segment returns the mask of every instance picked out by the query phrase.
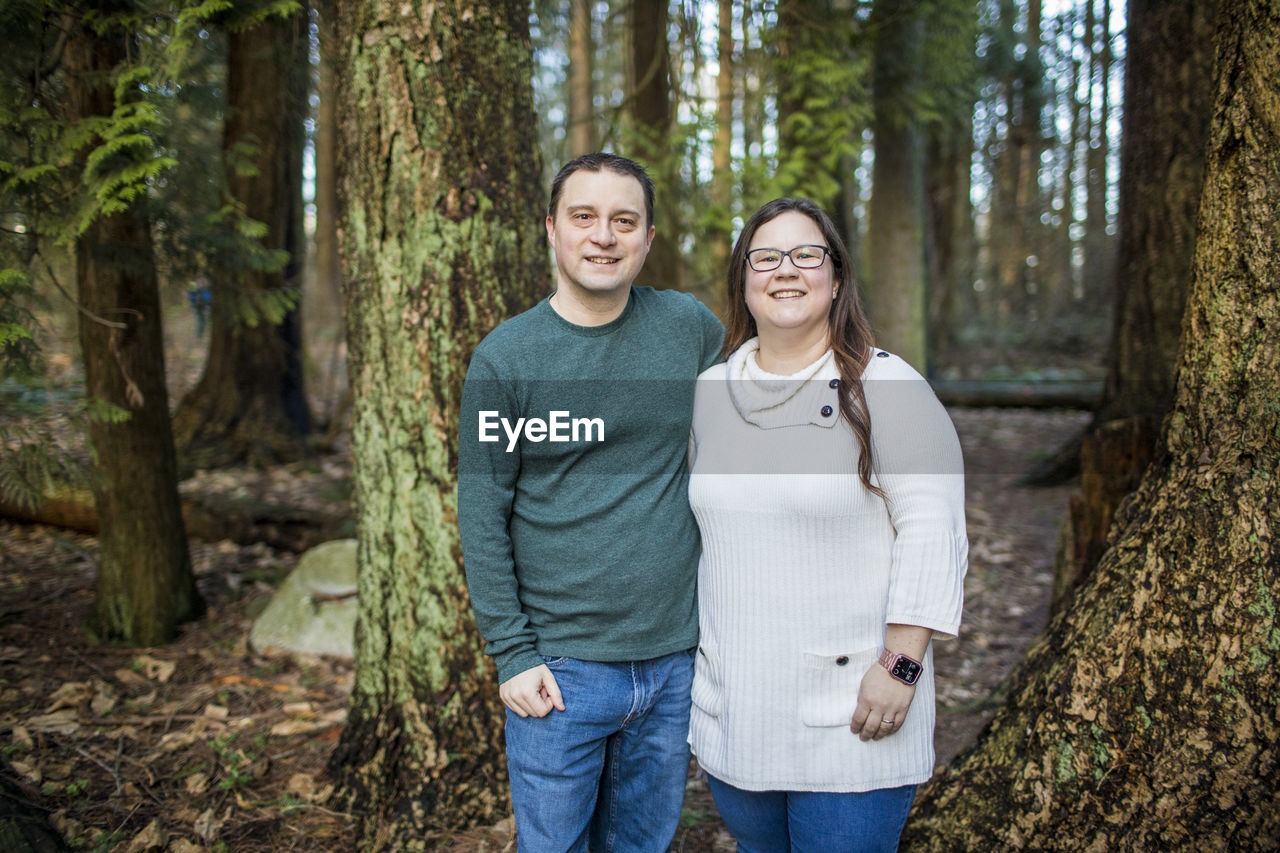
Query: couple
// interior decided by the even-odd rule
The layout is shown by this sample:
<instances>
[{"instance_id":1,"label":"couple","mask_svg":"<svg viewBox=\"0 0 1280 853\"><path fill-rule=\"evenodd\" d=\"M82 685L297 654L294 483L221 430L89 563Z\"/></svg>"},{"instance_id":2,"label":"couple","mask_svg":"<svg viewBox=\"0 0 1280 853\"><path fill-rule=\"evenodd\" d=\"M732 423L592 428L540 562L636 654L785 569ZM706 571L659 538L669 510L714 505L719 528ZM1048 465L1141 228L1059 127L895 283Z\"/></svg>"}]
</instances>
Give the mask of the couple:
<instances>
[{"instance_id":1,"label":"couple","mask_svg":"<svg viewBox=\"0 0 1280 853\"><path fill-rule=\"evenodd\" d=\"M663 851L674 836L683 800L690 743L708 779L719 811L743 852L894 850L916 788L932 774L934 706L930 639L958 631L966 556L960 452L952 425L926 383L904 362L873 346L844 245L827 216L809 201L778 199L758 210L744 226L730 261L728 331L693 296L632 286L653 238L653 183L639 164L615 155L593 153L567 163L553 181L546 228L555 259L557 288L548 299L498 327L477 347L468 370L460 420L459 520L472 608L498 670L519 851Z\"/></svg>"}]
</instances>

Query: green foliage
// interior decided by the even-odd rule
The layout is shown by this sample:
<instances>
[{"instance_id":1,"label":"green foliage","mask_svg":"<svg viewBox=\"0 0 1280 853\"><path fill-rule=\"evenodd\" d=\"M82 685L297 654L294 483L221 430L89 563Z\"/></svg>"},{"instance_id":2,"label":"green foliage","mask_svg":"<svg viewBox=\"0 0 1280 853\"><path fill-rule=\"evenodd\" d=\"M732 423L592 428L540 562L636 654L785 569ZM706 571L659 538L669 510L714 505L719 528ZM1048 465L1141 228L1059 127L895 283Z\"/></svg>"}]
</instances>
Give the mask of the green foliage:
<instances>
[{"instance_id":1,"label":"green foliage","mask_svg":"<svg viewBox=\"0 0 1280 853\"><path fill-rule=\"evenodd\" d=\"M782 60L780 70L780 98L795 108L780 118L780 150L769 192L771 196L805 196L830 209L836 204L842 187L843 164L861 150L860 131L869 123L871 112L867 88L868 65L864 53L856 55L851 52L852 30L847 26L831 26L823 30L824 39Z\"/></svg>"},{"instance_id":2,"label":"green foliage","mask_svg":"<svg viewBox=\"0 0 1280 853\"><path fill-rule=\"evenodd\" d=\"M36 373L39 363L39 352L33 332L36 322L34 316L27 306L34 303L34 295L29 278L23 271L16 269L0 269L0 377L31 377Z\"/></svg>"},{"instance_id":3,"label":"green foliage","mask_svg":"<svg viewBox=\"0 0 1280 853\"><path fill-rule=\"evenodd\" d=\"M48 252L73 245L96 220L144 204L151 219L161 280L184 284L201 276L233 281L239 271L277 271L286 263L286 253L264 249L265 225L246 217L229 196L222 167L221 134L225 71L225 40L218 32L252 27L270 17L299 14L303 6L293 0L253 3L208 0L189 4L173 0L154 5L122 2L109 12L98 6L86 12L51 0L28 0L3 5L0 16L9 43L0 59L0 285L0 373L33 375L39 367L32 308L40 298L39 289L50 283ZM74 119L68 112L69 77L64 66L66 33L79 27L130 42L129 58L106 76L115 100L111 114ZM298 302L293 291L235 300L234 315L248 323L277 322ZM253 146L246 143L227 153L226 167L241 175L253 174Z\"/></svg>"},{"instance_id":4,"label":"green foliage","mask_svg":"<svg viewBox=\"0 0 1280 853\"><path fill-rule=\"evenodd\" d=\"M86 400L85 413L89 420L95 422L113 424L123 423L131 417L129 410L97 397L91 397Z\"/></svg>"},{"instance_id":5,"label":"green foliage","mask_svg":"<svg viewBox=\"0 0 1280 853\"><path fill-rule=\"evenodd\" d=\"M209 744L220 763L224 776L217 784L220 789L230 791L246 786L253 780L250 768L257 756L252 752L233 747L235 733L227 733L214 738Z\"/></svg>"},{"instance_id":6,"label":"green foliage","mask_svg":"<svg viewBox=\"0 0 1280 853\"><path fill-rule=\"evenodd\" d=\"M51 436L33 431L21 425L11 424L6 429L9 446L0 457L0 495L5 501L27 509L34 508L59 487L85 485L88 481L88 472L81 460L68 454L56 444Z\"/></svg>"}]
</instances>

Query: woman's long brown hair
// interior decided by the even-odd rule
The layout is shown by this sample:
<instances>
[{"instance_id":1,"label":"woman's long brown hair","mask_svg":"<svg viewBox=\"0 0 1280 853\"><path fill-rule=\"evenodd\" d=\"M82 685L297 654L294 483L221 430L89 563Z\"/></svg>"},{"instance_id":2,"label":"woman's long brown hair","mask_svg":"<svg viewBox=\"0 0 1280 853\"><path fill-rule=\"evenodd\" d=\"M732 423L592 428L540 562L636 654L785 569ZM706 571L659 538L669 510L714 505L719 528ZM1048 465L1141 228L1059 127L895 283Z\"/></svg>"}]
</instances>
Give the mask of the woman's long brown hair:
<instances>
[{"instance_id":1,"label":"woman's long brown hair","mask_svg":"<svg viewBox=\"0 0 1280 853\"><path fill-rule=\"evenodd\" d=\"M747 253L757 229L783 213L794 211L807 216L818 226L829 250L829 258L835 266L835 281L839 289L828 314L829 341L840 378L839 404L842 415L853 431L860 449L858 468L859 478L869 490L883 497L881 489L872 482L873 467L870 418L861 378L869 360L874 341L870 325L862 308L847 249L832 221L818 205L809 199L778 198L759 208L747 221L739 236L730 259L728 278L728 319L722 354L726 358L748 340L758 334L757 326L746 305L745 284L747 269Z\"/></svg>"}]
</instances>

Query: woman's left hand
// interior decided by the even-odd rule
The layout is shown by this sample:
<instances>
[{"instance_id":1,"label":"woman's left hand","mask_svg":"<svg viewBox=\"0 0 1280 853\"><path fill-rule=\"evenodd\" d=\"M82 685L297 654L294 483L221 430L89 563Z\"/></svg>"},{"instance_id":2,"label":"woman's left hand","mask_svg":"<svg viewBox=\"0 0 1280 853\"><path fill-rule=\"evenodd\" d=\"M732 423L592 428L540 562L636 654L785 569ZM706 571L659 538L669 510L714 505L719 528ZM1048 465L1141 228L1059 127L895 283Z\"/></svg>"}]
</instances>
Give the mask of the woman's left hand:
<instances>
[{"instance_id":1,"label":"woman's left hand","mask_svg":"<svg viewBox=\"0 0 1280 853\"><path fill-rule=\"evenodd\" d=\"M915 686L905 684L892 677L881 665L873 664L860 683L857 703L850 728L862 741L878 740L893 734L901 728L915 694Z\"/></svg>"}]
</instances>

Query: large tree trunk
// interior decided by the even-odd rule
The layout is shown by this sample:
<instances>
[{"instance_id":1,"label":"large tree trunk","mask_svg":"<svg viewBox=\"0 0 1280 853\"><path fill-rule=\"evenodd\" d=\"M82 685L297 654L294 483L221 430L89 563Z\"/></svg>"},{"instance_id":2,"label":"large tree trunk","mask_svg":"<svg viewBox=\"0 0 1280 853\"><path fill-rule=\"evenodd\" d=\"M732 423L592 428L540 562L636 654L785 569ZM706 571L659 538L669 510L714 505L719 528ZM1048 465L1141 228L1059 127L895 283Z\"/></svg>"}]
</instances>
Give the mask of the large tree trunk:
<instances>
[{"instance_id":1,"label":"large tree trunk","mask_svg":"<svg viewBox=\"0 0 1280 853\"><path fill-rule=\"evenodd\" d=\"M924 171L922 134L912 111L922 57L923 23L913 3L902 0L876 0L872 14L877 27L874 69L874 125L875 155L868 239L870 270L869 303L878 343L899 355L922 373L927 372Z\"/></svg>"},{"instance_id":2,"label":"large tree trunk","mask_svg":"<svg viewBox=\"0 0 1280 853\"><path fill-rule=\"evenodd\" d=\"M1189 281L1209 119L1212 106L1212 44L1214 3L1201 0L1132 0L1129 4L1125 131L1121 152L1120 227L1114 325L1103 397L1083 438L1078 458L1082 477L1080 494L1074 497L1056 565L1054 608L1060 606L1093 569L1104 549L1114 510L1138 482L1155 449L1160 423L1172 402L1179 343ZM1070 444L1063 452L1070 457L1074 448Z\"/></svg>"},{"instance_id":3,"label":"large tree trunk","mask_svg":"<svg viewBox=\"0 0 1280 853\"><path fill-rule=\"evenodd\" d=\"M85 375L86 395L92 404L88 438L93 449L93 488L100 525L100 550L95 609L101 633L141 646L162 644L173 638L180 623L198 615L203 607L194 582L177 490L176 465L165 382L160 303L149 221L140 203L120 212L96 218L76 242L76 270L81 308L79 336ZM132 35L118 24L109 24L97 33L86 26L75 31L66 48L70 116L74 122L113 114L116 104L111 73L125 60Z\"/></svg>"},{"instance_id":4,"label":"large tree trunk","mask_svg":"<svg viewBox=\"0 0 1280 853\"><path fill-rule=\"evenodd\" d=\"M304 454L311 420L303 386L300 314L296 308L286 312L280 322L270 322L263 302L300 289L303 255L301 182L309 43L304 14L283 18L272 16L248 29L235 29L228 38L227 114L223 145L228 192L247 217L265 225L264 248L285 253L289 259L279 272L264 272L244 266L215 272L210 346L203 376L184 398L174 419L174 428L185 466L214 467L244 462L263 466L297 458Z\"/></svg>"},{"instance_id":5,"label":"large tree trunk","mask_svg":"<svg viewBox=\"0 0 1280 853\"><path fill-rule=\"evenodd\" d=\"M532 304L549 286L532 87L532 53L526 4L515 0L436 6L428 16L407 15L391 0L343 0L339 5L341 56L339 82L339 180L352 387L355 395L354 478L359 534L359 619L356 641L356 675L344 737L331 761L350 811L359 816L362 849L405 851L434 849L435 831L493 819L508 807L501 739L503 716L493 669L484 656L468 603L456 527L457 409L467 362L476 343L500 321Z\"/></svg>"},{"instance_id":6,"label":"large tree trunk","mask_svg":"<svg viewBox=\"0 0 1280 853\"><path fill-rule=\"evenodd\" d=\"M1271 0L1223 0L1216 31L1215 98L1175 402L1162 436L1162 456L1120 511L1112 545L1070 609L1056 616L1010 683L1007 701L974 747L924 789L903 840L907 850L1274 850L1280 830L1280 669L1275 665L1280 642L1275 603L1280 597L1280 557L1273 528L1280 513L1280 400L1275 379L1280 373L1280 266L1280 176L1274 156L1280 148L1280 106L1273 83L1280 75L1280 8Z\"/></svg>"}]
</instances>

